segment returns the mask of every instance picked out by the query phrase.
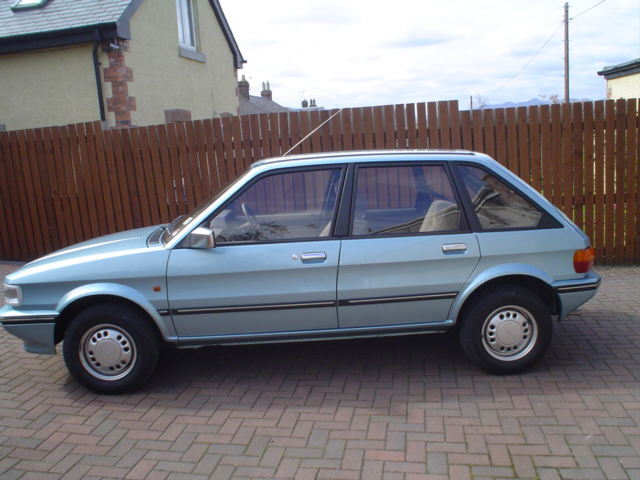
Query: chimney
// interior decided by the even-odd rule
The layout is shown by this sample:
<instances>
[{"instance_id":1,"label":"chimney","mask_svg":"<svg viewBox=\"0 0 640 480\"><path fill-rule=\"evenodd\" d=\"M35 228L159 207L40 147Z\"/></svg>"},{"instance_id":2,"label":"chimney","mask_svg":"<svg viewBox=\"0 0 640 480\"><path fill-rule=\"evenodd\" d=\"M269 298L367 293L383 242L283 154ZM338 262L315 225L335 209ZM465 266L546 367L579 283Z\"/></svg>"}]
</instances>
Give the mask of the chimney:
<instances>
[{"instance_id":1,"label":"chimney","mask_svg":"<svg viewBox=\"0 0 640 480\"><path fill-rule=\"evenodd\" d=\"M250 96L249 91L249 83L246 79L244 75L243 74L241 79L238 83L238 96L245 99L245 100L249 100Z\"/></svg>"},{"instance_id":2,"label":"chimney","mask_svg":"<svg viewBox=\"0 0 640 480\"><path fill-rule=\"evenodd\" d=\"M269 82L267 80L266 85L264 81L262 84L262 88L261 95L263 98L267 98L268 100L272 100L272 92L270 88Z\"/></svg>"},{"instance_id":3,"label":"chimney","mask_svg":"<svg viewBox=\"0 0 640 480\"><path fill-rule=\"evenodd\" d=\"M304 108L308 108L309 106L309 102L305 99L303 99L301 103L303 109Z\"/></svg>"}]
</instances>

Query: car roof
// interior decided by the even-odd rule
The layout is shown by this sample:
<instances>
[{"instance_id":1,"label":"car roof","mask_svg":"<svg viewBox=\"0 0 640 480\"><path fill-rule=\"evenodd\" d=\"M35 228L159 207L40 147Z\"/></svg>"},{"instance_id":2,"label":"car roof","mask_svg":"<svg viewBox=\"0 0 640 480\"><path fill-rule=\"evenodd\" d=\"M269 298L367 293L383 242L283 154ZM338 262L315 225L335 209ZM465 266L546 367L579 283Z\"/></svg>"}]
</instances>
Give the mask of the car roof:
<instances>
[{"instance_id":1,"label":"car roof","mask_svg":"<svg viewBox=\"0 0 640 480\"><path fill-rule=\"evenodd\" d=\"M481 158L485 159L486 155L471 151L465 150L364 150L360 151L346 151L291 155L264 159L253 163L250 167L266 166L288 162L296 165L313 164L330 164L339 161L342 163L350 163L366 161L401 161L414 160L418 161L431 160L454 160L464 160L469 161L474 157L478 160Z\"/></svg>"}]
</instances>

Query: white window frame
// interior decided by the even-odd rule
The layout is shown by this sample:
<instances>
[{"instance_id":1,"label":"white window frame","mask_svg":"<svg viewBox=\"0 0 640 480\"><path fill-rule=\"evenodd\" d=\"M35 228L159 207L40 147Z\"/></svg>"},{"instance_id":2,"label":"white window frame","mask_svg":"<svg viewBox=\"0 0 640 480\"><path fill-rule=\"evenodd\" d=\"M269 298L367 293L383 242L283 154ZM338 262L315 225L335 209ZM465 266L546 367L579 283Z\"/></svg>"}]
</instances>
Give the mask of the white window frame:
<instances>
[{"instance_id":1,"label":"white window frame","mask_svg":"<svg viewBox=\"0 0 640 480\"><path fill-rule=\"evenodd\" d=\"M195 22L195 16L193 0L176 0L178 31L179 45L180 47L192 50L197 50L197 46Z\"/></svg>"}]
</instances>

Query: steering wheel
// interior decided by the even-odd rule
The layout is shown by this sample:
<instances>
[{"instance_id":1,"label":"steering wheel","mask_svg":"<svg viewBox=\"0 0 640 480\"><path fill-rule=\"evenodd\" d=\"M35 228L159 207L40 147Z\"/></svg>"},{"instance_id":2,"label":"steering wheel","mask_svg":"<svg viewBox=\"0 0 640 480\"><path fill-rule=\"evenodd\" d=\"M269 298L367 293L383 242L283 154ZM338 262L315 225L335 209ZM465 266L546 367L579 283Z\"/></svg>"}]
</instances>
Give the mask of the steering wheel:
<instances>
[{"instance_id":1,"label":"steering wheel","mask_svg":"<svg viewBox=\"0 0 640 480\"><path fill-rule=\"evenodd\" d=\"M244 201L241 205L242 212L243 212L248 221L251 226L255 227L259 225L255 213L251 207L245 202Z\"/></svg>"}]
</instances>

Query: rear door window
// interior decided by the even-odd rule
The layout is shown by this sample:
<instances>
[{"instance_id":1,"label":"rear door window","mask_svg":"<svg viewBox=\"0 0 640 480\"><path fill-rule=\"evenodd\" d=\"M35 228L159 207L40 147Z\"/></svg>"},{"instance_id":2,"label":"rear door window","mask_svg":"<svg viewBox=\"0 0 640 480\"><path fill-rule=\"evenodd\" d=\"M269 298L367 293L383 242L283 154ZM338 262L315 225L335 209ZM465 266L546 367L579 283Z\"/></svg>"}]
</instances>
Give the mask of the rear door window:
<instances>
[{"instance_id":1,"label":"rear door window","mask_svg":"<svg viewBox=\"0 0 640 480\"><path fill-rule=\"evenodd\" d=\"M355 204L351 227L352 236L378 235L396 235L455 231L459 231L460 211L446 168L441 165L408 165L406 166L362 166L358 168L355 193Z\"/></svg>"}]
</instances>

